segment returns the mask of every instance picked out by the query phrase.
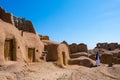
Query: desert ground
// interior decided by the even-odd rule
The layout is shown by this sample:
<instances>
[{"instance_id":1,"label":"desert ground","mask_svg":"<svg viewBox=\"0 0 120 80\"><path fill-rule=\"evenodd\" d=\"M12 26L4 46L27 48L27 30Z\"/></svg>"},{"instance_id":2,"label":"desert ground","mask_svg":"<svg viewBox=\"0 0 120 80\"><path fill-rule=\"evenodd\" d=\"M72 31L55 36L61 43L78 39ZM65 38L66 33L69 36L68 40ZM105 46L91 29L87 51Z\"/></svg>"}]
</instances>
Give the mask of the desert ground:
<instances>
[{"instance_id":1,"label":"desert ground","mask_svg":"<svg viewBox=\"0 0 120 80\"><path fill-rule=\"evenodd\" d=\"M28 64L19 62L10 63L12 62L7 63L5 66L1 66L0 69L0 80L120 80L120 65L113 65L112 67L108 67L108 66L104 64L100 64L102 65L98 67L87 67L75 65L69 65L65 68L58 67L55 62L46 62L42 61L40 62L32 63Z\"/></svg>"}]
</instances>

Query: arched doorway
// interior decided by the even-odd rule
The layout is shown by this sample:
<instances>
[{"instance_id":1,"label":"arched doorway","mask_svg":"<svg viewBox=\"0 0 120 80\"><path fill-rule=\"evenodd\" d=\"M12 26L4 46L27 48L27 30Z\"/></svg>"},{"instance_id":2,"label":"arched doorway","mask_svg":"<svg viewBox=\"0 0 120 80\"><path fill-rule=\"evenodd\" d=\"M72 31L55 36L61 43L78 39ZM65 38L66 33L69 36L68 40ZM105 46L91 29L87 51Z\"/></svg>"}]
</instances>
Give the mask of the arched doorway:
<instances>
[{"instance_id":1,"label":"arched doorway","mask_svg":"<svg viewBox=\"0 0 120 80\"><path fill-rule=\"evenodd\" d=\"M4 49L4 57L6 61L10 60L11 61L16 61L16 57L15 46L15 41L12 39L8 40L5 40Z\"/></svg>"}]
</instances>

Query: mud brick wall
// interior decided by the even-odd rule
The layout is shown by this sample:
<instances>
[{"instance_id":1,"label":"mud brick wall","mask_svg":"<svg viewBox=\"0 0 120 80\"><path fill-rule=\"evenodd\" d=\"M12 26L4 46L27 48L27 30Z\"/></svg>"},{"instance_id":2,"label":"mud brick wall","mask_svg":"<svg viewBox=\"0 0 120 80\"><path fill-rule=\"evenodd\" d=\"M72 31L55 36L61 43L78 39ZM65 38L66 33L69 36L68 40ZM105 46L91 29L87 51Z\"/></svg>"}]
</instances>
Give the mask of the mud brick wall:
<instances>
[{"instance_id":1,"label":"mud brick wall","mask_svg":"<svg viewBox=\"0 0 120 80\"><path fill-rule=\"evenodd\" d=\"M0 8L0 18L4 21L10 23L14 25L13 17L11 13L5 13L7 12L3 9L2 8L1 6Z\"/></svg>"}]
</instances>

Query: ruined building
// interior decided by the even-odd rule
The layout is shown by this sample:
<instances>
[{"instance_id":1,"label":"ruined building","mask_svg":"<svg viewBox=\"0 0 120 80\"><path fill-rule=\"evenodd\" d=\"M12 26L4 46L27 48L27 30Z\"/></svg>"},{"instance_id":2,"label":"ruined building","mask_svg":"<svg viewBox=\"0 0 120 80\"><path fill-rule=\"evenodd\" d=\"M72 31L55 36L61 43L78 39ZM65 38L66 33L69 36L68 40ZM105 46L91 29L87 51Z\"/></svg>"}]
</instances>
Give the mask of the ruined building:
<instances>
[{"instance_id":1,"label":"ruined building","mask_svg":"<svg viewBox=\"0 0 120 80\"><path fill-rule=\"evenodd\" d=\"M98 43L96 47L97 48L102 49L111 50L120 49L120 45L117 43Z\"/></svg>"},{"instance_id":2,"label":"ruined building","mask_svg":"<svg viewBox=\"0 0 120 80\"><path fill-rule=\"evenodd\" d=\"M49 61L56 61L58 65L63 66L61 67L66 67L68 65L69 53L68 46L65 44L61 43L57 43L50 41L48 36L39 35L37 34L31 21L27 20L26 20L23 18L21 18L14 16L10 13L8 13L0 7L0 55L1 53L0 60L0 65L4 65L6 63L10 61L17 61L28 62L32 62L41 61L41 59L43 59Z\"/></svg>"},{"instance_id":3,"label":"ruined building","mask_svg":"<svg viewBox=\"0 0 120 80\"><path fill-rule=\"evenodd\" d=\"M78 51L78 45L75 43L71 43L73 44L69 45L70 51L72 53L77 53Z\"/></svg>"},{"instance_id":4,"label":"ruined building","mask_svg":"<svg viewBox=\"0 0 120 80\"><path fill-rule=\"evenodd\" d=\"M4 64L9 61L22 61L31 62L40 61L40 58L44 49L44 46L42 42L40 41L39 36L35 31L35 30L31 21L26 20L18 17L13 16L11 13L7 13L4 9L3 10L1 6L0 9L0 56L1 54L0 59L0 65Z\"/></svg>"},{"instance_id":5,"label":"ruined building","mask_svg":"<svg viewBox=\"0 0 120 80\"><path fill-rule=\"evenodd\" d=\"M1 53L0 60L0 65L3 65L7 63L8 62L18 61L23 62L27 62L29 63L34 62L38 62L42 60L40 59L44 59L46 61L53 61L57 62L58 65L62 67L66 67L69 63L70 62L72 61L72 63L79 64L79 63L76 63L76 60L77 59L71 59L69 53L86 52L88 51L87 46L87 45L82 43L80 44L76 44L74 43L70 45L66 44L68 43L64 41L62 43L54 42L56 41L51 41L49 38L49 36L45 36L37 34L31 21L27 20L24 19L26 18L21 18L14 16L10 13L8 13L0 7L0 55ZM77 62L78 62L81 60L81 65L86 65L87 63L82 59L79 60L78 58ZM86 54L81 54L82 56L85 55L86 57ZM91 61L90 64L88 65L91 65Z\"/></svg>"},{"instance_id":6,"label":"ruined building","mask_svg":"<svg viewBox=\"0 0 120 80\"><path fill-rule=\"evenodd\" d=\"M87 45L83 43L78 44L74 43L70 44L72 45L69 45L70 53L73 54L71 53L84 52L88 52Z\"/></svg>"},{"instance_id":7,"label":"ruined building","mask_svg":"<svg viewBox=\"0 0 120 80\"><path fill-rule=\"evenodd\" d=\"M44 44L44 49L46 52L46 61L53 61L51 62L56 61L57 61L58 65L62 67L66 67L68 64L68 60L70 59L69 55L69 51L67 45L63 43L59 43L54 41L46 40L42 40L42 41Z\"/></svg>"}]
</instances>

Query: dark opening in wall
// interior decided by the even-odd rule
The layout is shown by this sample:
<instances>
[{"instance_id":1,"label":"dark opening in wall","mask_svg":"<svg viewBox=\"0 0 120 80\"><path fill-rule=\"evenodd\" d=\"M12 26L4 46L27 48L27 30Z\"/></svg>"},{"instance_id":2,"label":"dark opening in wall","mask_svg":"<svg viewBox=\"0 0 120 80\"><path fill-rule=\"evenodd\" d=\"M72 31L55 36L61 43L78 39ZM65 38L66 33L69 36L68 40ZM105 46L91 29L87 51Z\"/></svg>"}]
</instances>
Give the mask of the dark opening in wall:
<instances>
[{"instance_id":1,"label":"dark opening in wall","mask_svg":"<svg viewBox=\"0 0 120 80\"><path fill-rule=\"evenodd\" d=\"M65 52L62 52L63 64L66 65L65 56Z\"/></svg>"},{"instance_id":2,"label":"dark opening in wall","mask_svg":"<svg viewBox=\"0 0 120 80\"><path fill-rule=\"evenodd\" d=\"M4 49L4 57L6 61L10 60L11 61L16 61L16 56L15 45L15 41L12 39L8 40L5 40Z\"/></svg>"},{"instance_id":3,"label":"dark opening in wall","mask_svg":"<svg viewBox=\"0 0 120 80\"><path fill-rule=\"evenodd\" d=\"M107 49L111 51L112 49L111 48Z\"/></svg>"},{"instance_id":4,"label":"dark opening in wall","mask_svg":"<svg viewBox=\"0 0 120 80\"><path fill-rule=\"evenodd\" d=\"M28 56L29 62L35 62L35 48L28 48Z\"/></svg>"}]
</instances>

